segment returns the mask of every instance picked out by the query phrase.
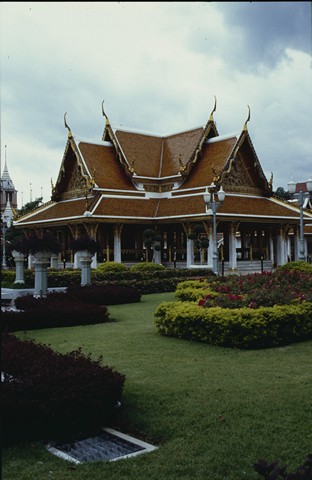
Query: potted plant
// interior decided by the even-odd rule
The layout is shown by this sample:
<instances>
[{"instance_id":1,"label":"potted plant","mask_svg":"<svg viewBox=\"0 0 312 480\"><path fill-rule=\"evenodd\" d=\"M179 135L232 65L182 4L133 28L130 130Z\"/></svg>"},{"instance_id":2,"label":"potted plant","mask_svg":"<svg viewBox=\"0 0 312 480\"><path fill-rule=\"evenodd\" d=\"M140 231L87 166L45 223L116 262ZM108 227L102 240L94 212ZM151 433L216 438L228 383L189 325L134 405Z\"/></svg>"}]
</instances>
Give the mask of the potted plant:
<instances>
[{"instance_id":1,"label":"potted plant","mask_svg":"<svg viewBox=\"0 0 312 480\"><path fill-rule=\"evenodd\" d=\"M88 236L84 236L77 239L72 240L70 243L70 247L75 253L80 252L89 252L87 253L94 255L97 251L98 253L99 247L98 243L96 240L92 239Z\"/></svg>"},{"instance_id":2,"label":"potted plant","mask_svg":"<svg viewBox=\"0 0 312 480\"><path fill-rule=\"evenodd\" d=\"M84 236L77 239L75 239L70 243L70 247L75 253L78 258L74 261L77 261L77 267L80 263L81 269L81 286L87 285L91 283L91 268L92 256L99 251L99 246L96 240L92 239L88 236Z\"/></svg>"}]
</instances>

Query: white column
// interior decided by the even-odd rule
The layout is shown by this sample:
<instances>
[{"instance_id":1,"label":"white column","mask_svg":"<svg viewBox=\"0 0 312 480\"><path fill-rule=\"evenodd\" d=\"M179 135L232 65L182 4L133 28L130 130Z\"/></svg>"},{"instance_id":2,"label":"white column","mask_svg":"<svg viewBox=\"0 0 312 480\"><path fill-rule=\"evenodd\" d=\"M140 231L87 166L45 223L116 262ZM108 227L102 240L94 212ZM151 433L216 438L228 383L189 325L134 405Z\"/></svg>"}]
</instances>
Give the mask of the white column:
<instances>
[{"instance_id":1,"label":"white column","mask_svg":"<svg viewBox=\"0 0 312 480\"><path fill-rule=\"evenodd\" d=\"M96 269L98 265L97 258L97 254L96 252L92 258L91 268L92 268Z\"/></svg>"},{"instance_id":2,"label":"white column","mask_svg":"<svg viewBox=\"0 0 312 480\"><path fill-rule=\"evenodd\" d=\"M187 238L186 251L186 257L187 255L186 262L186 267L189 268L191 267L189 266L194 264L194 243L192 239Z\"/></svg>"},{"instance_id":3,"label":"white column","mask_svg":"<svg viewBox=\"0 0 312 480\"><path fill-rule=\"evenodd\" d=\"M153 262L159 264L161 264L161 250L155 250L155 247L153 250ZM156 242L156 245L160 245L160 242Z\"/></svg>"},{"instance_id":4,"label":"white column","mask_svg":"<svg viewBox=\"0 0 312 480\"><path fill-rule=\"evenodd\" d=\"M280 227L278 232L277 239L277 265L283 265L288 262L287 261L287 254L285 236L283 227Z\"/></svg>"},{"instance_id":5,"label":"white column","mask_svg":"<svg viewBox=\"0 0 312 480\"><path fill-rule=\"evenodd\" d=\"M274 242L272 232L270 232L269 239L270 258L273 266L275 262L276 262L276 260L274 256Z\"/></svg>"},{"instance_id":6,"label":"white column","mask_svg":"<svg viewBox=\"0 0 312 480\"><path fill-rule=\"evenodd\" d=\"M32 269L34 267L35 257L31 254L29 254L28 257L28 269Z\"/></svg>"},{"instance_id":7,"label":"white column","mask_svg":"<svg viewBox=\"0 0 312 480\"><path fill-rule=\"evenodd\" d=\"M118 224L114 229L114 261L120 263L121 263L121 228Z\"/></svg>"},{"instance_id":8,"label":"white column","mask_svg":"<svg viewBox=\"0 0 312 480\"><path fill-rule=\"evenodd\" d=\"M236 242L236 225L233 223L230 224L229 233L229 268L233 270L237 270L237 263Z\"/></svg>"},{"instance_id":9,"label":"white column","mask_svg":"<svg viewBox=\"0 0 312 480\"><path fill-rule=\"evenodd\" d=\"M208 226L208 230L209 246L207 254L207 265L209 268L213 268L213 240L214 242L213 235L213 228L212 224L209 224Z\"/></svg>"},{"instance_id":10,"label":"white column","mask_svg":"<svg viewBox=\"0 0 312 480\"><path fill-rule=\"evenodd\" d=\"M50 267L54 269L58 269L58 256L56 256L52 255L50 261Z\"/></svg>"},{"instance_id":11,"label":"white column","mask_svg":"<svg viewBox=\"0 0 312 480\"><path fill-rule=\"evenodd\" d=\"M80 258L81 254L80 251L76 251L78 252L75 252L74 257L74 263L73 268L80 268Z\"/></svg>"}]
</instances>

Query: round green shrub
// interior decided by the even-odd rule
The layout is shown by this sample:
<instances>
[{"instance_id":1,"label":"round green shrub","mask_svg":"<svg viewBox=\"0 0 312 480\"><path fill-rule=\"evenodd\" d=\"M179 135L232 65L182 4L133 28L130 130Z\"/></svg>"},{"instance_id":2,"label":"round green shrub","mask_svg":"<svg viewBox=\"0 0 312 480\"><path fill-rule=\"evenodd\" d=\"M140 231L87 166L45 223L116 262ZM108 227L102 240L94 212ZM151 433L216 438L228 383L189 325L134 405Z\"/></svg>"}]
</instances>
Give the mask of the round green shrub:
<instances>
[{"instance_id":1,"label":"round green shrub","mask_svg":"<svg viewBox=\"0 0 312 480\"><path fill-rule=\"evenodd\" d=\"M291 261L293 262L289 262L281 266L277 267L276 271L285 270L290 271L295 270L299 270L299 271L312 274L312 264L302 261Z\"/></svg>"},{"instance_id":2,"label":"round green shrub","mask_svg":"<svg viewBox=\"0 0 312 480\"><path fill-rule=\"evenodd\" d=\"M165 267L161 264L150 262L140 262L142 263L138 263L130 267L130 270L134 272L139 271L148 272L152 272L158 270L165 270Z\"/></svg>"},{"instance_id":3,"label":"round green shrub","mask_svg":"<svg viewBox=\"0 0 312 480\"><path fill-rule=\"evenodd\" d=\"M98 264L97 270L101 271L102 272L117 272L124 271L128 270L128 267L125 265L121 263L112 261L108 261L110 262L105 262L99 265Z\"/></svg>"}]
</instances>

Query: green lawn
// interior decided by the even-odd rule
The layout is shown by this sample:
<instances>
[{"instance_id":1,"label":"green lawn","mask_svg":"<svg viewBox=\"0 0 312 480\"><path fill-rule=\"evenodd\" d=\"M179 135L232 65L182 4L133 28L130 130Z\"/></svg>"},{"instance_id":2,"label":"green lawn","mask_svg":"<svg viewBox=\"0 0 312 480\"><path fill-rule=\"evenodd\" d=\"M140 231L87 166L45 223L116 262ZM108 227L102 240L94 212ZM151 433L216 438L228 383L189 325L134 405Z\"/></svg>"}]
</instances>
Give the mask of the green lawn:
<instances>
[{"instance_id":1,"label":"green lawn","mask_svg":"<svg viewBox=\"0 0 312 480\"><path fill-rule=\"evenodd\" d=\"M91 352L96 357L103 353L104 363L127 375L122 404L117 421L112 427L158 446L159 450L130 459L113 462L98 462L75 466L52 455L38 442L3 450L3 480L41 480L46 479L69 480L169 480L174 478L196 480L260 480L260 476L254 472L252 465L261 457L269 461L279 459L292 470L304 461L307 454L312 451L312 341L280 348L255 351L240 351L164 337L158 335L153 324L153 312L160 302L174 299L174 293L143 295L140 304L109 306L112 323L81 327L49 329L18 334L47 344L63 353L81 346L85 353Z\"/></svg>"}]
</instances>

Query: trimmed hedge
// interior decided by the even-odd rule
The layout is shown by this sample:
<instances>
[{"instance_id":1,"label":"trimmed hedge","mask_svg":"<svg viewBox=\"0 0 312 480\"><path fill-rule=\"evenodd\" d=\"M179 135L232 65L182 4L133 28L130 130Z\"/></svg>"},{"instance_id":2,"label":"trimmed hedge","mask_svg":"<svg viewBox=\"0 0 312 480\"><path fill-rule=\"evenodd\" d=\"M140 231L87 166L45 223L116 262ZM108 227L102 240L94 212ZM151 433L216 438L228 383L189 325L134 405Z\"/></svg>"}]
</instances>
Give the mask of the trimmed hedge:
<instances>
[{"instance_id":1,"label":"trimmed hedge","mask_svg":"<svg viewBox=\"0 0 312 480\"><path fill-rule=\"evenodd\" d=\"M278 267L276 270L279 271L285 271L285 270L289 271L298 270L305 273L309 273L312 274L312 264L302 261L291 261L293 262L288 262L288 263Z\"/></svg>"},{"instance_id":2,"label":"trimmed hedge","mask_svg":"<svg viewBox=\"0 0 312 480\"><path fill-rule=\"evenodd\" d=\"M86 286L70 286L65 293L67 299L73 301L80 301L84 303L100 305L111 305L140 302L141 298L141 294L138 289L134 287L115 285L88 285ZM53 295L64 295L64 293L53 293Z\"/></svg>"},{"instance_id":3,"label":"trimmed hedge","mask_svg":"<svg viewBox=\"0 0 312 480\"><path fill-rule=\"evenodd\" d=\"M197 301L208 295L215 296L219 294L215 292L209 288L211 283L206 280L188 280L186 281L180 282L177 286L175 293L175 297L179 300L184 301Z\"/></svg>"},{"instance_id":4,"label":"trimmed hedge","mask_svg":"<svg viewBox=\"0 0 312 480\"><path fill-rule=\"evenodd\" d=\"M23 311L7 311L1 312L1 330L11 332L21 330L38 329L58 327L67 327L81 325L104 323L109 322L109 313L106 306L90 305L80 302L72 301L68 301L63 293L59 294L50 294L45 298L36 298L32 295L27 295L15 298L15 304L17 309L21 309Z\"/></svg>"},{"instance_id":5,"label":"trimmed hedge","mask_svg":"<svg viewBox=\"0 0 312 480\"><path fill-rule=\"evenodd\" d=\"M165 302L159 305L155 312L154 319L158 332L163 335L205 342L210 344L228 347L236 347L242 349L250 349L274 347L312 338L312 302L306 302L286 306L264 307L257 309L244 308L234 309L227 309L218 307L212 308L203 308L194 302Z\"/></svg>"},{"instance_id":6,"label":"trimmed hedge","mask_svg":"<svg viewBox=\"0 0 312 480\"><path fill-rule=\"evenodd\" d=\"M80 349L63 355L54 351L47 346L29 341L23 341L10 334L2 334L2 369L5 373L1 388L2 402L2 439L4 444L10 444L22 440L29 440L40 439L47 440L64 438L84 431L88 432L111 422L116 410L116 404L120 402L125 380L125 376L110 367L102 365L102 356L93 361L90 355L84 355Z\"/></svg>"},{"instance_id":7,"label":"trimmed hedge","mask_svg":"<svg viewBox=\"0 0 312 480\"><path fill-rule=\"evenodd\" d=\"M196 269L168 269L164 267L163 269L151 271L132 271L127 267L110 271L102 270L102 263L99 268L92 270L91 278L92 284L113 285L117 285L133 287L137 287L141 294L150 293L160 293L170 291L174 291L178 283L184 279L215 278L214 274L210 270ZM81 284L81 272L79 269L71 270L56 270L48 269L48 287L67 287ZM15 271L3 270L1 273L1 282L8 288L14 288ZM23 288L34 288L34 272L31 270L25 270L25 284ZM219 281L223 281L220 277Z\"/></svg>"},{"instance_id":8,"label":"trimmed hedge","mask_svg":"<svg viewBox=\"0 0 312 480\"><path fill-rule=\"evenodd\" d=\"M166 270L166 268L164 265L156 263L150 262L143 262L141 263L137 263L135 264L130 267L130 271L135 272L139 271L140 272L153 272L157 271Z\"/></svg>"}]
</instances>

